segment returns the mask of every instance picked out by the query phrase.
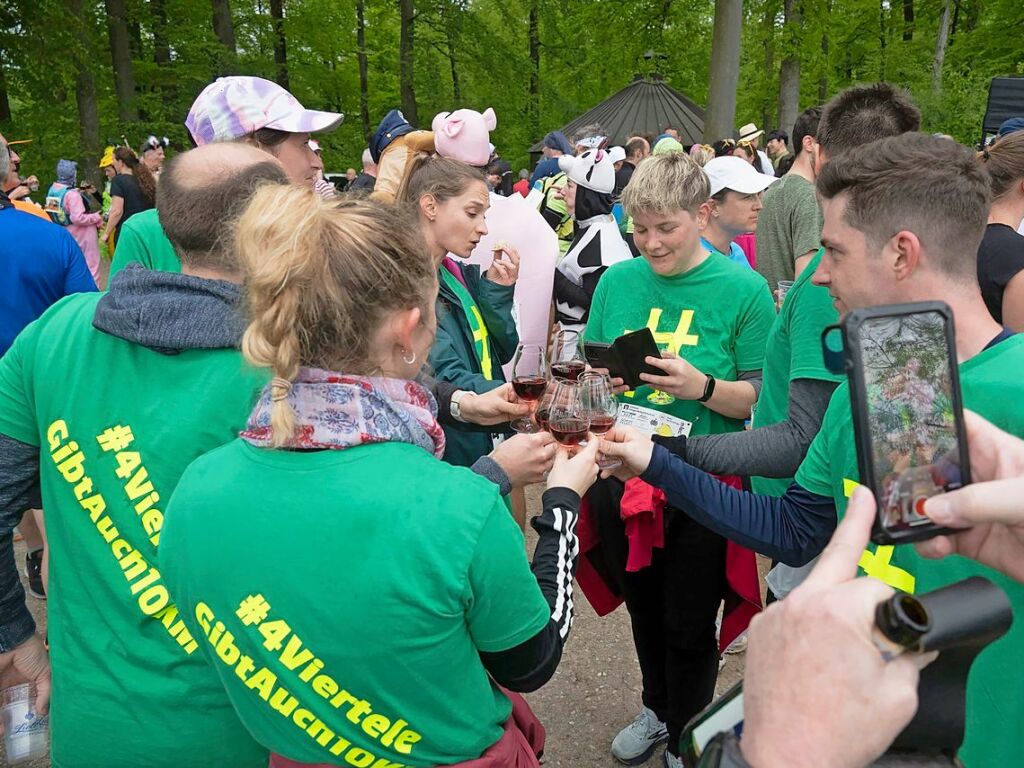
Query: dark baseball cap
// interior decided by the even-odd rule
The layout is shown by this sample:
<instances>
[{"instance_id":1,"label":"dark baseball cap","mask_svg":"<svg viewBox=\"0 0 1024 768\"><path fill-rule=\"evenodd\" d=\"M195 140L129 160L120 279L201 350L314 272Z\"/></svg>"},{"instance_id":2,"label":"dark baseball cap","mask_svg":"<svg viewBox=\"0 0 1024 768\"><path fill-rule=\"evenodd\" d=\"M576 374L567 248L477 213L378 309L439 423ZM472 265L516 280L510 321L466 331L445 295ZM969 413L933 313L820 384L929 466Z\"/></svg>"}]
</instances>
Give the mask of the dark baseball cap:
<instances>
[{"instance_id":1,"label":"dark baseball cap","mask_svg":"<svg viewBox=\"0 0 1024 768\"><path fill-rule=\"evenodd\" d=\"M374 163L379 163L381 154L394 139L400 136L405 135L415 130L413 126L408 122L400 110L394 108L383 118L370 142L369 147Z\"/></svg>"},{"instance_id":2,"label":"dark baseball cap","mask_svg":"<svg viewBox=\"0 0 1024 768\"><path fill-rule=\"evenodd\" d=\"M1008 119L1001 124L998 130L998 136L1002 137L1009 134L1024 130L1024 117L1014 117Z\"/></svg>"}]
</instances>

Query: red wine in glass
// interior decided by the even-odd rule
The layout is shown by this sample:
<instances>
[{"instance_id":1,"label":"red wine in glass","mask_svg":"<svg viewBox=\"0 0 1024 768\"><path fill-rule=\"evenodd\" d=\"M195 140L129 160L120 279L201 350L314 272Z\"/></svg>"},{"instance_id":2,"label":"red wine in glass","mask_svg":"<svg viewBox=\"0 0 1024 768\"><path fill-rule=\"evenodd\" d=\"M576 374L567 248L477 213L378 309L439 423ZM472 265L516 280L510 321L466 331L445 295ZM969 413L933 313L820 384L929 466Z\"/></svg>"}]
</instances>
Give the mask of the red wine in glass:
<instances>
[{"instance_id":1,"label":"red wine in glass","mask_svg":"<svg viewBox=\"0 0 1024 768\"><path fill-rule=\"evenodd\" d=\"M573 381L578 380L580 375L586 370L586 362L579 360L570 360L572 361L553 363L551 367L553 375L557 378Z\"/></svg>"},{"instance_id":2,"label":"red wine in glass","mask_svg":"<svg viewBox=\"0 0 1024 768\"><path fill-rule=\"evenodd\" d=\"M590 431L599 435L608 432L615 423L615 417L611 415L601 412L592 412L590 415Z\"/></svg>"},{"instance_id":3,"label":"red wine in glass","mask_svg":"<svg viewBox=\"0 0 1024 768\"><path fill-rule=\"evenodd\" d=\"M539 399L544 392L548 382L544 376L518 376L513 379L512 384L514 391L519 398L525 401L535 401Z\"/></svg>"},{"instance_id":4,"label":"red wine in glass","mask_svg":"<svg viewBox=\"0 0 1024 768\"><path fill-rule=\"evenodd\" d=\"M549 423L548 428L553 437L562 445L571 446L577 445L586 438L588 430L588 423L585 419L575 418L565 418Z\"/></svg>"},{"instance_id":5,"label":"red wine in glass","mask_svg":"<svg viewBox=\"0 0 1024 768\"><path fill-rule=\"evenodd\" d=\"M540 409L535 413L535 420L542 430L548 430L548 423L550 412L548 408Z\"/></svg>"}]
</instances>

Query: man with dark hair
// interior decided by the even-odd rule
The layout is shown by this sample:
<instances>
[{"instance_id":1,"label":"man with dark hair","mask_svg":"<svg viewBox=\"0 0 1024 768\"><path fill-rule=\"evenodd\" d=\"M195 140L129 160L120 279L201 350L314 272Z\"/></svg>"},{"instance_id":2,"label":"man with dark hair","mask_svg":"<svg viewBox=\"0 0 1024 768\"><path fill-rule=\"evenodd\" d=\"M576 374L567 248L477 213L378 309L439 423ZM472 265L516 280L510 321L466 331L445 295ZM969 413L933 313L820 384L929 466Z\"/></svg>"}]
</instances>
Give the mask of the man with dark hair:
<instances>
[{"instance_id":1,"label":"man with dark hair","mask_svg":"<svg viewBox=\"0 0 1024 768\"><path fill-rule=\"evenodd\" d=\"M839 152L864 145L882 136L896 135L917 130L920 124L920 112L904 90L883 82L870 85L849 88L836 96L825 107L817 137L819 161L824 162Z\"/></svg>"},{"instance_id":2,"label":"man with dark hair","mask_svg":"<svg viewBox=\"0 0 1024 768\"><path fill-rule=\"evenodd\" d=\"M952 307L964 403L1013 435L1024 436L1024 413L1018 405L1024 390L1019 371L1024 370L1024 338L1000 327L989 315L975 277L977 251L987 219L991 195L986 174L967 148L945 139L915 133L883 139L836 155L821 169L817 184L824 212L823 255L816 257L815 285L827 290L840 314L862 307L940 300ZM782 498L734 493L656 445L626 434L615 434L625 447L603 446L604 453L619 455L648 482L666 490L668 500L714 531L791 565L802 566L821 551L859 480L849 392L842 383L831 399L818 434ZM1011 765L1024 750L1024 731L1003 724L1024 722L1023 673L1019 660L1024 652L1024 625L1018 625L975 661L968 683L967 728L960 756L966 765ZM993 578L991 571L963 559L923 560L913 547L869 546L858 561L863 572L905 592L929 591L977 575ZM1024 585L999 581L1017 611L1024 610ZM826 108L822 126L831 114Z\"/></svg>"},{"instance_id":3,"label":"man with dark hair","mask_svg":"<svg viewBox=\"0 0 1024 768\"><path fill-rule=\"evenodd\" d=\"M9 542L11 527L41 490L49 556L49 635L55 693L51 710L51 754L56 765L159 766L214 765L247 768L266 765L266 752L246 733L169 598L157 565L164 506L190 460L236 436L266 375L243 366L237 346L244 324L238 268L216 237L212 254L201 249L211 238L191 236L183 242L172 241L183 266L181 275L129 265L112 280L107 294L78 294L57 304L22 333L0 363L0 537ZM226 185L233 194L206 195L196 214L226 231L260 183L288 183L283 167L259 149L235 143L195 149L175 158L161 180L157 200L162 217L190 206L202 187ZM48 667L30 615L25 608L8 543L0 563L0 669L13 667L48 691ZM111 742L109 723L127 724ZM189 187L163 184L186 175Z\"/></svg>"},{"instance_id":4,"label":"man with dark hair","mask_svg":"<svg viewBox=\"0 0 1024 768\"><path fill-rule=\"evenodd\" d=\"M788 145L789 141L789 136L785 131L779 130L774 130L768 134L766 146L766 152L773 165L777 172L782 161L786 158L790 156Z\"/></svg>"},{"instance_id":5,"label":"man with dark hair","mask_svg":"<svg viewBox=\"0 0 1024 768\"><path fill-rule=\"evenodd\" d=\"M621 166L616 172L614 194L617 198L628 183L637 166L651 153L650 146L643 137L631 137L625 144L626 157Z\"/></svg>"}]
</instances>

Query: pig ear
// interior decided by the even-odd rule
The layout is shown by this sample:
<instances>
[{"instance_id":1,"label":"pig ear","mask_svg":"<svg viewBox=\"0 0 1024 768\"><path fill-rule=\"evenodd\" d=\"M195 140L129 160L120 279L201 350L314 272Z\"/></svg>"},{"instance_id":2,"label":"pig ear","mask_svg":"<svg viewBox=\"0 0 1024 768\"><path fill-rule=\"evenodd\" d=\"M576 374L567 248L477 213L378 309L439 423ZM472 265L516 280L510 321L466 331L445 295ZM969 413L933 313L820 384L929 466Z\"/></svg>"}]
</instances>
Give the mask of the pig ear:
<instances>
[{"instance_id":1,"label":"pig ear","mask_svg":"<svg viewBox=\"0 0 1024 768\"><path fill-rule=\"evenodd\" d=\"M431 126L434 132L438 132L442 131L445 123L445 119L449 116L450 112L441 112L434 117Z\"/></svg>"},{"instance_id":2,"label":"pig ear","mask_svg":"<svg viewBox=\"0 0 1024 768\"><path fill-rule=\"evenodd\" d=\"M495 129L497 123L495 114L492 108L488 107L483 113L482 115L485 127L490 131Z\"/></svg>"}]
</instances>

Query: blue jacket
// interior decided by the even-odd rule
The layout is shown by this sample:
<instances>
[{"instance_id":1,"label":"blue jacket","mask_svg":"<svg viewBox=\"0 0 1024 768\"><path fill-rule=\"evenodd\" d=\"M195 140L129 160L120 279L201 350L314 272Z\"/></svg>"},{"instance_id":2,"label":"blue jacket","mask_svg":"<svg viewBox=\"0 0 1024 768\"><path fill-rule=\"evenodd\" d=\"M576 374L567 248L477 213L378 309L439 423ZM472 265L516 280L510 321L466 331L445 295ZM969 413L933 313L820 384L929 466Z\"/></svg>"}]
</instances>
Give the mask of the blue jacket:
<instances>
[{"instance_id":1,"label":"blue jacket","mask_svg":"<svg viewBox=\"0 0 1024 768\"><path fill-rule=\"evenodd\" d=\"M484 279L477 265L461 265L462 275L487 327L494 378L488 381L481 372L477 359L471 330L458 297L441 281L436 305L437 319L437 335L429 357L429 362L437 379L451 383L459 389L483 393L504 384L504 375L501 366L513 357L519 339L511 316L514 286L502 286ZM444 459L451 464L469 466L492 450L491 434L500 430L495 427L484 428L462 423L450 424L444 423L447 444Z\"/></svg>"}]
</instances>

